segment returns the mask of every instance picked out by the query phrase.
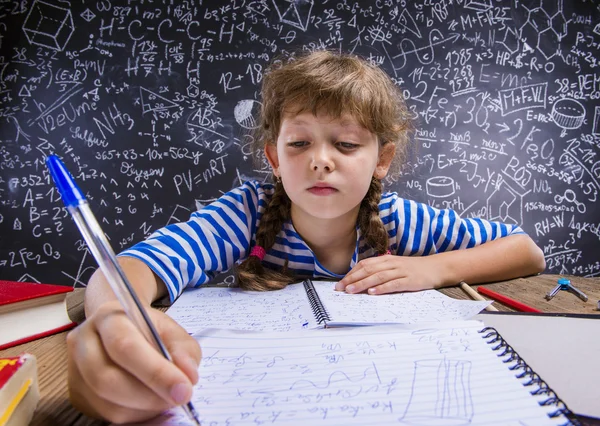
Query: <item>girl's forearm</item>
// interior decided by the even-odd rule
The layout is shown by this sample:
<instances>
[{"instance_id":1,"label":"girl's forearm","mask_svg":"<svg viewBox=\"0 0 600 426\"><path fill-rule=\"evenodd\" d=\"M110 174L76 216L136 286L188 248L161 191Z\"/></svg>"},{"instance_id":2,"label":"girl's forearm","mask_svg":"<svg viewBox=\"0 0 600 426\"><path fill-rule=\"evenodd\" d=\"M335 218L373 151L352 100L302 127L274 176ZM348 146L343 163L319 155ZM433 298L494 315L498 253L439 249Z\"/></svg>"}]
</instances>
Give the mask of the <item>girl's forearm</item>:
<instances>
[{"instance_id":1,"label":"girl's forearm","mask_svg":"<svg viewBox=\"0 0 600 426\"><path fill-rule=\"evenodd\" d=\"M437 254L439 263L443 277L441 287L455 285L462 280L468 283L478 283L499 281L536 274L545 271L545 259L541 250L528 235L515 235L505 237L468 249L451 251Z\"/></svg>"},{"instance_id":2,"label":"girl's forearm","mask_svg":"<svg viewBox=\"0 0 600 426\"><path fill-rule=\"evenodd\" d=\"M162 297L166 294L166 288L164 284L145 263L137 259L128 257L119 257L118 261L123 271L130 281L142 303L149 306L154 301ZM90 279L86 288L84 305L86 316L90 316L101 305L109 301L116 300L114 293L101 270L97 269Z\"/></svg>"}]
</instances>

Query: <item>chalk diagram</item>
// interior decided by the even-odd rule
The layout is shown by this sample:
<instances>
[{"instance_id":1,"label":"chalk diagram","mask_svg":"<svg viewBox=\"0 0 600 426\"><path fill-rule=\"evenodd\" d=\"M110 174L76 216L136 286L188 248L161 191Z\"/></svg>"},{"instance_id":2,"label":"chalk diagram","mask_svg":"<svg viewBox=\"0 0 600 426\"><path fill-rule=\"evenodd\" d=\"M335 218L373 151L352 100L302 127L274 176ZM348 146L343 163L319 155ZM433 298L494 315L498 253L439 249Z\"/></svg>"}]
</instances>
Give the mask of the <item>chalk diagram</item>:
<instances>
[{"instance_id":1,"label":"chalk diagram","mask_svg":"<svg viewBox=\"0 0 600 426\"><path fill-rule=\"evenodd\" d=\"M495 220L510 223L523 224L523 204L524 196L531 191L525 189L515 181L506 175L499 175L493 193L488 197L486 207L488 220ZM508 181L513 181L512 186Z\"/></svg>"},{"instance_id":2,"label":"chalk diagram","mask_svg":"<svg viewBox=\"0 0 600 426\"><path fill-rule=\"evenodd\" d=\"M140 100L142 107L142 111L143 115L149 112L153 112L164 111L171 108L181 108L180 105L143 87L140 87Z\"/></svg>"},{"instance_id":3,"label":"chalk diagram","mask_svg":"<svg viewBox=\"0 0 600 426\"><path fill-rule=\"evenodd\" d=\"M595 136L596 135L600 134L600 107L596 105L594 115L593 128L592 132Z\"/></svg>"},{"instance_id":4,"label":"chalk diagram","mask_svg":"<svg viewBox=\"0 0 600 426\"><path fill-rule=\"evenodd\" d=\"M166 223L165 226L175 223L181 223L187 221L191 212L190 209L184 206L177 204L173 210L172 213ZM179 216L183 215L183 217Z\"/></svg>"},{"instance_id":5,"label":"chalk diagram","mask_svg":"<svg viewBox=\"0 0 600 426\"><path fill-rule=\"evenodd\" d=\"M404 414L398 421L403 424L419 426L452 426L467 425L471 423L474 412L470 384L471 361L437 359L415 361L411 395Z\"/></svg>"},{"instance_id":6,"label":"chalk diagram","mask_svg":"<svg viewBox=\"0 0 600 426\"><path fill-rule=\"evenodd\" d=\"M529 8L523 3L520 4L526 11L527 20L519 29L519 38L527 44L527 41L531 40L530 44L534 45L541 54L548 60L552 58L560 52L560 43L567 34L567 21L563 13L563 0L538 0L525 3L532 3L533 7Z\"/></svg>"},{"instance_id":7,"label":"chalk diagram","mask_svg":"<svg viewBox=\"0 0 600 426\"><path fill-rule=\"evenodd\" d=\"M237 123L242 127L246 129L254 129L258 127L255 117L257 116L260 109L262 105L259 101L251 100L240 100L234 108L234 116Z\"/></svg>"},{"instance_id":8,"label":"chalk diagram","mask_svg":"<svg viewBox=\"0 0 600 426\"><path fill-rule=\"evenodd\" d=\"M91 22L96 16L88 7L87 9L83 11L80 15L87 23Z\"/></svg>"},{"instance_id":9,"label":"chalk diagram","mask_svg":"<svg viewBox=\"0 0 600 426\"><path fill-rule=\"evenodd\" d=\"M171 138L170 134L166 134L160 133L157 132L156 124L156 120L152 119L151 122L152 127L152 131L150 132L145 132L139 131L138 134L139 136L152 139L153 145L155 147L159 147L158 140L160 138L164 139L170 142Z\"/></svg>"},{"instance_id":10,"label":"chalk diagram","mask_svg":"<svg viewBox=\"0 0 600 426\"><path fill-rule=\"evenodd\" d=\"M412 16L405 7L399 17L398 22L404 29L409 31L420 39L423 38L417 24Z\"/></svg>"},{"instance_id":11,"label":"chalk diagram","mask_svg":"<svg viewBox=\"0 0 600 426\"><path fill-rule=\"evenodd\" d=\"M491 0L466 0L464 8L474 10L480 12L485 12L492 8Z\"/></svg>"},{"instance_id":12,"label":"chalk diagram","mask_svg":"<svg viewBox=\"0 0 600 426\"><path fill-rule=\"evenodd\" d=\"M297 28L303 31L307 30L311 15L311 13L314 2L313 0L273 0L273 4L280 20L282 22Z\"/></svg>"},{"instance_id":13,"label":"chalk diagram","mask_svg":"<svg viewBox=\"0 0 600 426\"><path fill-rule=\"evenodd\" d=\"M78 285L82 287L87 287L87 281L84 281L83 278L85 276L89 277L93 271L97 268L94 266L90 266L84 267L87 258L90 250L86 247L83 252L83 255L76 274L77 275L73 276L64 271L61 271L63 275L72 280L73 280L73 288L77 287Z\"/></svg>"},{"instance_id":14,"label":"chalk diagram","mask_svg":"<svg viewBox=\"0 0 600 426\"><path fill-rule=\"evenodd\" d=\"M573 190L567 189L562 196L558 194L553 198L555 202L560 205L565 201L576 206L578 212L582 214L586 212L586 205L578 201L576 194Z\"/></svg>"},{"instance_id":15,"label":"chalk diagram","mask_svg":"<svg viewBox=\"0 0 600 426\"><path fill-rule=\"evenodd\" d=\"M427 195L432 197L439 198L444 198L450 196L454 194L456 189L456 185L454 179L450 177L442 176L436 176L429 178L426 182L426 191Z\"/></svg>"},{"instance_id":16,"label":"chalk diagram","mask_svg":"<svg viewBox=\"0 0 600 426\"><path fill-rule=\"evenodd\" d=\"M562 128L561 137L565 137L567 130L580 128L585 119L586 111L584 106L577 100L565 98L559 100L553 104L550 117L556 125Z\"/></svg>"},{"instance_id":17,"label":"chalk diagram","mask_svg":"<svg viewBox=\"0 0 600 426\"><path fill-rule=\"evenodd\" d=\"M74 31L74 27L71 10L50 4L42 1L36 0L32 5L31 9L23 24L23 30L29 42L29 43L60 51L64 50Z\"/></svg>"},{"instance_id":18,"label":"chalk diagram","mask_svg":"<svg viewBox=\"0 0 600 426\"><path fill-rule=\"evenodd\" d=\"M26 273L17 279L18 282L30 282L41 283L38 279L31 275L27 273Z\"/></svg>"}]
</instances>

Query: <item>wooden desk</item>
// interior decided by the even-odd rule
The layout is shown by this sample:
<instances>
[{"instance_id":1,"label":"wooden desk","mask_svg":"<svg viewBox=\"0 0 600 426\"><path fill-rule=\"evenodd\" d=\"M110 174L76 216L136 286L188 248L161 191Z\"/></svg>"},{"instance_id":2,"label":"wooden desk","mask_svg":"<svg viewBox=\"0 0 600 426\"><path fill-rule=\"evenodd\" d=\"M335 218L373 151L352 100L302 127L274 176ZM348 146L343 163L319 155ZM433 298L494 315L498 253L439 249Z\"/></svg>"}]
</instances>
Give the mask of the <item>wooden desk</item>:
<instances>
[{"instance_id":1,"label":"wooden desk","mask_svg":"<svg viewBox=\"0 0 600 426\"><path fill-rule=\"evenodd\" d=\"M26 351L37 356L41 399L31 425L53 426L57 425L90 426L105 425L105 422L91 419L77 412L69 403L67 387L66 348L65 338L67 333L63 332L49 337L15 347L0 351L0 357L13 356ZM541 275L533 277L523 278L486 285L492 289L548 313L577 313L600 314L596 309L597 303L600 298L600 278L589 278L571 277L571 283L588 295L588 302L583 302L570 292L561 291L550 303L543 298L556 284L558 275ZM81 298L84 292L78 292L70 303L70 313L74 319L81 314ZM458 286L441 290L444 294L459 299L470 299ZM493 305L502 311L515 311L495 301Z\"/></svg>"}]
</instances>

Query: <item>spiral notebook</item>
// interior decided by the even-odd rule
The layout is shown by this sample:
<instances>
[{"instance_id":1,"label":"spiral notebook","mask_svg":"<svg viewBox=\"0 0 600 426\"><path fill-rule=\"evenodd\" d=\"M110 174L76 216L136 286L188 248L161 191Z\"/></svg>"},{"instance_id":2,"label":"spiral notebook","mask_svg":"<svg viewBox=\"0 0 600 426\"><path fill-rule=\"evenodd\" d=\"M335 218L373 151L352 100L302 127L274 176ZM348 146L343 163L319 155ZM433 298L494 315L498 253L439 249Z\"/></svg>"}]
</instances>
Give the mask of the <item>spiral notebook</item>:
<instances>
[{"instance_id":1,"label":"spiral notebook","mask_svg":"<svg viewBox=\"0 0 600 426\"><path fill-rule=\"evenodd\" d=\"M195 335L204 353L192 400L203 424L234 425L346 425L387 424L448 426L455 425L578 425L577 419L563 402L494 329L484 327L480 321L451 321L437 324L344 328L276 333L264 333L209 329ZM168 425L188 424L188 419L182 411L175 409L145 424Z\"/></svg>"},{"instance_id":2,"label":"spiral notebook","mask_svg":"<svg viewBox=\"0 0 600 426\"><path fill-rule=\"evenodd\" d=\"M336 282L307 280L301 283L291 284L281 290L269 292L253 292L224 287L204 287L186 290L166 313L191 333L204 328L217 328L262 331L279 331L306 330L330 327L384 324L404 324L469 319L485 308L490 302L453 299L435 290L374 296L366 294L350 294L333 290Z\"/></svg>"}]
</instances>

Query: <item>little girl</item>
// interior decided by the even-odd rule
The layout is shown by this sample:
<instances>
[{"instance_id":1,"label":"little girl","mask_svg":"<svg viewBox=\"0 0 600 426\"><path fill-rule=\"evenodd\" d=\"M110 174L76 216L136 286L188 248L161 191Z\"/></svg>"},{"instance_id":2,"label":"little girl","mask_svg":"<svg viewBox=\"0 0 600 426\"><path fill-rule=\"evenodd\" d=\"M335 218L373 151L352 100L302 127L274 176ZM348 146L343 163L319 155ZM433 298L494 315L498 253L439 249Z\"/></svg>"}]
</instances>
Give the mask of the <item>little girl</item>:
<instances>
[{"instance_id":1,"label":"little girl","mask_svg":"<svg viewBox=\"0 0 600 426\"><path fill-rule=\"evenodd\" d=\"M150 307L150 303L167 296L172 303L186 286L201 286L217 273L235 267L240 287L252 290L276 290L305 276L339 280L335 289L352 293L365 291L376 294L437 288L456 284L463 280L472 283L503 280L544 271L544 254L518 226L475 219L461 219L453 210L439 210L383 192L381 182L407 145L410 125L407 109L398 90L383 71L354 56L317 51L272 69L263 79L260 125L256 139L273 171L275 185L249 181L193 214L188 222L167 226L121 254L120 262L174 358L175 366L160 356L127 319L100 271L95 272L87 286L85 304L87 321L68 335L70 400L84 413L120 423L147 419L168 408L189 401L202 353L194 339L164 314Z\"/></svg>"}]
</instances>

